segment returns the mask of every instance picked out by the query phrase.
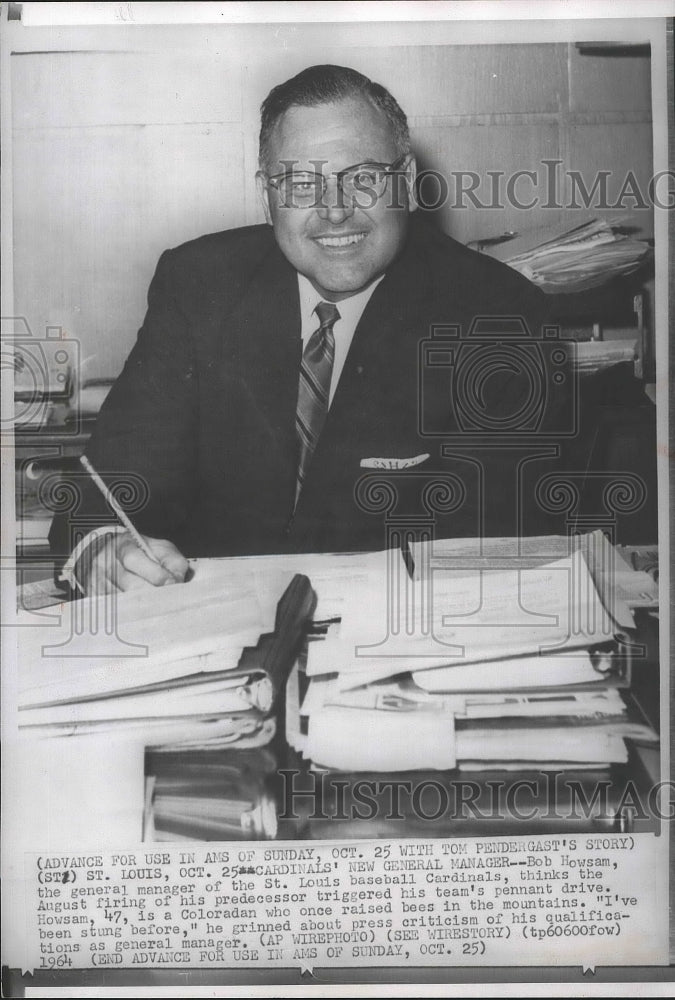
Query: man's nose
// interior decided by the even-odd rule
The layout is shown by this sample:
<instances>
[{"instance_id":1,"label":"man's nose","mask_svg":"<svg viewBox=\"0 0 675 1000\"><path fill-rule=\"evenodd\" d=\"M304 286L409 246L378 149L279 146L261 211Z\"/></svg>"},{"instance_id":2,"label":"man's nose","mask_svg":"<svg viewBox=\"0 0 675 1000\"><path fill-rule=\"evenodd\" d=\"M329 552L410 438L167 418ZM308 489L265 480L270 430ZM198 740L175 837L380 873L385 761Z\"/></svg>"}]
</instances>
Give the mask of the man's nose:
<instances>
[{"instance_id":1,"label":"man's nose","mask_svg":"<svg viewBox=\"0 0 675 1000\"><path fill-rule=\"evenodd\" d=\"M333 225L339 225L354 214L354 206L352 200L344 194L335 177L327 181L323 196L317 208L320 218L328 221Z\"/></svg>"}]
</instances>

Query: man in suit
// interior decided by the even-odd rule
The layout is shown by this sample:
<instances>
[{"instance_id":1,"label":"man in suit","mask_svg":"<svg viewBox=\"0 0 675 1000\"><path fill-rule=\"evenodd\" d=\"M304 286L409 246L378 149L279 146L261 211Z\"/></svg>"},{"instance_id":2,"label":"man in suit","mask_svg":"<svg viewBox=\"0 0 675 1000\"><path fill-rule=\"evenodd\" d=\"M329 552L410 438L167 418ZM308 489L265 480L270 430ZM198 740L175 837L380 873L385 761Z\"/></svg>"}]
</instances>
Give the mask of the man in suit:
<instances>
[{"instance_id":1,"label":"man in suit","mask_svg":"<svg viewBox=\"0 0 675 1000\"><path fill-rule=\"evenodd\" d=\"M74 553L78 580L89 591L157 585L184 579L187 556L256 554L266 552L374 549L386 546L385 519L394 507L402 520L433 512L442 535L516 534L524 525L513 522L514 457L493 438L492 451L443 451L444 434L461 438L463 417L449 391L448 366L425 381L422 347L439 324L467 331L478 315L503 325L524 317L531 332L538 332L543 314L541 293L515 272L454 242L414 215L415 166L405 115L388 91L352 70L319 65L276 87L263 104L258 185L268 224L205 236L163 254L149 291L147 316L124 370L102 408L88 452L92 463L111 484L132 475L145 495L130 516L156 558L150 560L126 531L103 529ZM480 411L496 432L532 388L508 362L483 378L475 400L471 386L455 386L455 395ZM110 521L110 511L90 484L84 482L78 524ZM63 518L52 533L57 547L67 522ZM435 475L438 502L429 501Z\"/></svg>"}]
</instances>

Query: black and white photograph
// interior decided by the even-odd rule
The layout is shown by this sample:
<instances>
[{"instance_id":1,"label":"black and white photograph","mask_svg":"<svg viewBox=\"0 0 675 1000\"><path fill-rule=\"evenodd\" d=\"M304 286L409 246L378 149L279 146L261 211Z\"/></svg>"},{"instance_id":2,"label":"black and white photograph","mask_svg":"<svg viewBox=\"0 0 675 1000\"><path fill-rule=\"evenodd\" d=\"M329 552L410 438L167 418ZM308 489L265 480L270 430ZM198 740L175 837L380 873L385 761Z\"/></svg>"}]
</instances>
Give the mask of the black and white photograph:
<instances>
[{"instance_id":1,"label":"black and white photograph","mask_svg":"<svg viewBox=\"0 0 675 1000\"><path fill-rule=\"evenodd\" d=\"M512 985L536 997L563 983L570 996L670 984L669 827L674 805L669 763L669 324L673 306L673 19L667 3L593 4L572 13L566 3L26 3L2 5L2 515L4 996L158 995L175 986L213 997L263 986L342 994L348 986L446 990Z\"/></svg>"}]
</instances>

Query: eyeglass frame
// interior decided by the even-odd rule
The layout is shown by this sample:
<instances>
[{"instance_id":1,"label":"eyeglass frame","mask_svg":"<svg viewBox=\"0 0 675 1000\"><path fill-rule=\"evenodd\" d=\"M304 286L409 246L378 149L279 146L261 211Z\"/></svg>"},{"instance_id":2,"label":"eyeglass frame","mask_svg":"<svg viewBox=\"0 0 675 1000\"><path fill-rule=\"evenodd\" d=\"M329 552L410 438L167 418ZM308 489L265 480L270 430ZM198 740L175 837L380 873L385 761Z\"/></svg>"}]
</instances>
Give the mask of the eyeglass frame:
<instances>
[{"instance_id":1,"label":"eyeglass frame","mask_svg":"<svg viewBox=\"0 0 675 1000\"><path fill-rule=\"evenodd\" d=\"M311 170L299 171L290 170L270 176L264 171L258 171L259 175L265 179L266 183L280 193L280 184L285 178L290 177L295 173L302 174L312 174L316 177L321 178L323 190L320 196L311 203L304 205L296 205L288 200L284 201L283 207L291 207L303 209L321 207L328 207L322 202L326 193L328 177L333 176L337 179L337 189L340 197L336 206L344 209L342 179L347 174L360 168L377 168L388 177L407 174L408 167L401 169L402 165L410 154L405 152L390 164L384 164L377 161L364 161L347 167L328 175ZM385 195L384 189L381 194L375 195L374 200L368 207L372 208L376 201ZM363 194L369 189L364 187Z\"/></svg>"}]
</instances>

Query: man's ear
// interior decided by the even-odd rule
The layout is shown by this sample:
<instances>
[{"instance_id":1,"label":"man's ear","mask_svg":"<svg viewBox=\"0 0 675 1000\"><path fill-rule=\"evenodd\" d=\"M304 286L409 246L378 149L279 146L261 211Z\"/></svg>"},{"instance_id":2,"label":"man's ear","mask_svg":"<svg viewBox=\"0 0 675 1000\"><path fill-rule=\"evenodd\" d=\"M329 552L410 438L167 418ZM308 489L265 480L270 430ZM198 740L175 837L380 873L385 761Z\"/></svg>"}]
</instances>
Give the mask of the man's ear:
<instances>
[{"instance_id":1,"label":"man's ear","mask_svg":"<svg viewBox=\"0 0 675 1000\"><path fill-rule=\"evenodd\" d=\"M414 212L418 207L415 195L415 183L417 175L417 168L416 159L413 154L409 154L407 158L407 165L405 169L406 186L408 203L408 208L410 212Z\"/></svg>"},{"instance_id":2,"label":"man's ear","mask_svg":"<svg viewBox=\"0 0 675 1000\"><path fill-rule=\"evenodd\" d=\"M266 221L269 225L273 225L273 221L269 201L269 189L265 175L260 169L256 174L256 186L259 199L262 205Z\"/></svg>"}]
</instances>

